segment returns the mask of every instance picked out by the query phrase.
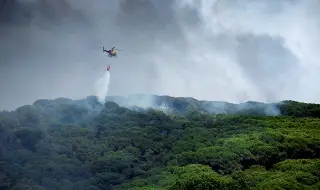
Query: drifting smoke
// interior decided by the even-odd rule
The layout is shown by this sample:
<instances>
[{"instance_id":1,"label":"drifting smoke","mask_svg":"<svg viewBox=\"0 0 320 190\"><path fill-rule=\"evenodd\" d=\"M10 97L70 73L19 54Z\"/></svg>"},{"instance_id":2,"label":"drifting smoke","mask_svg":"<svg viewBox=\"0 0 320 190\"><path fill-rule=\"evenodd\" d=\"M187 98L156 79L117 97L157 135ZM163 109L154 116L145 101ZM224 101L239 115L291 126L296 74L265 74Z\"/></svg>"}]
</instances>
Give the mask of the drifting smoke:
<instances>
[{"instance_id":1,"label":"drifting smoke","mask_svg":"<svg viewBox=\"0 0 320 190\"><path fill-rule=\"evenodd\" d=\"M103 76L99 79L98 80L95 85L95 90L96 96L97 96L100 103L104 104L106 99L106 97L108 93L110 81L110 72L106 71Z\"/></svg>"}]
</instances>

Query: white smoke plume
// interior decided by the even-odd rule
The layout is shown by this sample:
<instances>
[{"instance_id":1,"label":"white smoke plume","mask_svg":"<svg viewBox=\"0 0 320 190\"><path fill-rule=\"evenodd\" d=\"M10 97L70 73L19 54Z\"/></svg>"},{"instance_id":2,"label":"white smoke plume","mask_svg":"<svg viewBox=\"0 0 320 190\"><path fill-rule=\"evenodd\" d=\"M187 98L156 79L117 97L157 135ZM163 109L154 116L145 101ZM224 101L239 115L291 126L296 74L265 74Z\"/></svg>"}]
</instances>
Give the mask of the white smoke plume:
<instances>
[{"instance_id":1,"label":"white smoke plume","mask_svg":"<svg viewBox=\"0 0 320 190\"><path fill-rule=\"evenodd\" d=\"M105 103L106 97L108 93L110 81L110 72L106 71L103 76L99 79L97 81L95 85L95 94L98 98L98 101L103 104Z\"/></svg>"}]
</instances>

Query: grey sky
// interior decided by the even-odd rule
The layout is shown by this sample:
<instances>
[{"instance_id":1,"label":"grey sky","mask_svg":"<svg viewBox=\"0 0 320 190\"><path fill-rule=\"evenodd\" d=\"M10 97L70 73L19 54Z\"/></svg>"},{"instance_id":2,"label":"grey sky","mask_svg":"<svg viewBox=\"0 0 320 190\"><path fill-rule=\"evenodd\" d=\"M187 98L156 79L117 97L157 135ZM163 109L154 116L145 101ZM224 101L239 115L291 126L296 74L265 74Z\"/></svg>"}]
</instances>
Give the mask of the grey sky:
<instances>
[{"instance_id":1,"label":"grey sky","mask_svg":"<svg viewBox=\"0 0 320 190\"><path fill-rule=\"evenodd\" d=\"M11 1L3 8L4 1L0 0L0 109L10 109L26 104L30 104L37 99L63 97L79 99L94 93L94 83L102 73L105 65L111 64L111 82L109 95L124 95L139 93L179 96L188 96L200 99L242 102L249 100L262 101L277 101L285 99L312 102L320 102L320 89L317 84L320 80L319 67L320 30L319 25L319 1L313 0L221 0L217 3L213 0L98 0L91 1L83 0L19 0ZM107 47L115 46L126 51L119 52L118 59L111 59L101 51L103 45Z\"/></svg>"}]
</instances>

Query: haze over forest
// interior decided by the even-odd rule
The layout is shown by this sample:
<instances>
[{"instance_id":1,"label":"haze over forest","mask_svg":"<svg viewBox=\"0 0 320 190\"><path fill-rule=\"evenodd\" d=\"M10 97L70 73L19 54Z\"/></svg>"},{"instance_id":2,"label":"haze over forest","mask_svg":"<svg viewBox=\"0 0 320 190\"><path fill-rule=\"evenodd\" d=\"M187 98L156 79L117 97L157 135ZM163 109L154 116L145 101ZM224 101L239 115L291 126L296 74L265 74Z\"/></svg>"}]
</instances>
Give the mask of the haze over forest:
<instances>
[{"instance_id":1,"label":"haze over forest","mask_svg":"<svg viewBox=\"0 0 320 190\"><path fill-rule=\"evenodd\" d=\"M198 99L219 100L238 103L250 100L267 102L288 99L309 102L319 102L320 91L318 87L319 75L319 53L320 41L319 14L320 3L316 0L301 1L295 0L270 1L234 0L219 1L209 0L97 0L93 3L85 0L0 0L0 7L0 109L14 109L21 105L30 104L40 98L51 98L64 97L79 99L94 94L93 84L101 74L105 65L111 64L112 69L109 95L125 95L138 93L193 97ZM116 59L111 59L101 52L102 45L109 47L115 46L123 50Z\"/></svg>"},{"instance_id":2,"label":"haze over forest","mask_svg":"<svg viewBox=\"0 0 320 190\"><path fill-rule=\"evenodd\" d=\"M319 86L320 14L320 1L314 0L108 0L0 0L0 190L7 190L178 190L192 189L229 190L281 190L320 189L320 90ZM102 46L119 48L118 57L110 57L102 52Z\"/></svg>"}]
</instances>

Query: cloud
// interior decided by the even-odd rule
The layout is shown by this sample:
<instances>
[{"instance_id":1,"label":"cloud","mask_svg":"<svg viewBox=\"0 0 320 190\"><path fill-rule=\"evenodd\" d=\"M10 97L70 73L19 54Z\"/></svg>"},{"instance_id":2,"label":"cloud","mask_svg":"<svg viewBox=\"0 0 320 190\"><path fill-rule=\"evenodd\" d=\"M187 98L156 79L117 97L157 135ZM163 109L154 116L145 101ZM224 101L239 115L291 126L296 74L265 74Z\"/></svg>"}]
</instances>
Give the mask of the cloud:
<instances>
[{"instance_id":1,"label":"cloud","mask_svg":"<svg viewBox=\"0 0 320 190\"><path fill-rule=\"evenodd\" d=\"M82 0L41 1L35 0L16 0L4 8L0 16L0 84L1 92L0 101L1 109L10 109L25 104L29 104L39 98L51 98L60 97L81 98L94 93L94 82L107 64L111 64L112 72L112 82L110 86L110 95L124 95L139 93L179 96L189 96L201 99L235 102L253 101L277 101L285 99L292 99L300 101L318 102L320 91L317 85L319 66L318 62L319 40L319 19L318 14L319 4L316 0L304 1L291 1L287 0L277 1L250 0L226 1L204 0L179 0L173 1L141 0L137 1L123 0L98 0L94 3ZM111 59L101 52L102 45L124 49L117 59Z\"/></svg>"},{"instance_id":2,"label":"cloud","mask_svg":"<svg viewBox=\"0 0 320 190\"><path fill-rule=\"evenodd\" d=\"M248 99L253 99L263 101L272 101L284 99L294 99L302 101L318 101L319 92L316 86L317 77L316 74L319 70L318 57L315 52L319 47L319 38L317 34L319 30L319 20L318 13L314 11L320 4L316 1L280 1L277 3L269 1L239 1L236 3L233 1L219 1L216 3L213 1L204 0L202 1L188 1L187 5L193 7L197 10L202 24L203 35L201 38L213 38L213 42L222 35L226 35L226 47L221 47L223 52L234 58L229 64L224 64L226 69L242 73L244 77L240 77L236 75L232 76L233 81L237 81L241 78L245 78L247 81L243 87L243 91L248 95ZM234 100L240 93L231 93ZM223 56L221 53L216 53L218 57ZM245 89L244 86L249 87L249 89Z\"/></svg>"}]
</instances>

